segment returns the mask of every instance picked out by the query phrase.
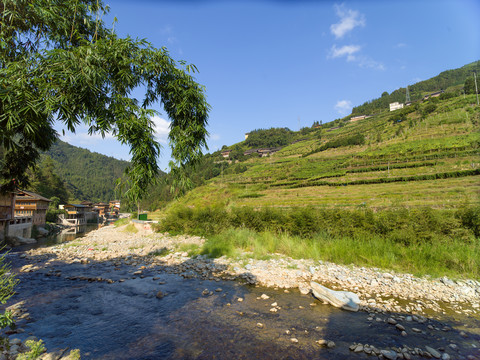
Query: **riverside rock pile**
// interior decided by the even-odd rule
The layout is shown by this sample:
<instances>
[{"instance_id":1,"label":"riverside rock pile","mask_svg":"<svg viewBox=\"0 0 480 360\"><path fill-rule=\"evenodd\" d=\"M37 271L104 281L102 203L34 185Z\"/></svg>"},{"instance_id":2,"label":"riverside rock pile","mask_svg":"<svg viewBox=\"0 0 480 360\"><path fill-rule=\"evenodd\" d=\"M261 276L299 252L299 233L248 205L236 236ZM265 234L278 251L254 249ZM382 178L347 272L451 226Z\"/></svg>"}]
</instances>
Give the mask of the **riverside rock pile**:
<instances>
[{"instance_id":1,"label":"riverside rock pile","mask_svg":"<svg viewBox=\"0 0 480 360\"><path fill-rule=\"evenodd\" d=\"M203 238L190 236L171 236L167 234L126 233L124 227L107 226L91 232L84 237L67 243L30 250L26 253L25 257L39 262L47 260L46 264L57 261L87 263L97 261L111 261L117 265L123 264L133 266L140 264L151 266L164 266L167 271L179 274L186 278L241 280L253 285L287 289L298 288L302 294L310 293L310 282L314 281L335 290L346 290L356 293L360 298L360 310L371 312L398 312L422 315L431 312L453 311L470 315L480 314L480 282L475 280L462 280L454 281L447 278L435 279L391 272L386 272L380 269L341 265L320 261L301 259L294 259L277 254L271 260L257 260L246 257L232 259L224 256L216 259L210 259L201 255L190 257L185 249L201 246L204 242ZM21 271L36 271L36 265L32 263L25 266Z\"/></svg>"}]
</instances>

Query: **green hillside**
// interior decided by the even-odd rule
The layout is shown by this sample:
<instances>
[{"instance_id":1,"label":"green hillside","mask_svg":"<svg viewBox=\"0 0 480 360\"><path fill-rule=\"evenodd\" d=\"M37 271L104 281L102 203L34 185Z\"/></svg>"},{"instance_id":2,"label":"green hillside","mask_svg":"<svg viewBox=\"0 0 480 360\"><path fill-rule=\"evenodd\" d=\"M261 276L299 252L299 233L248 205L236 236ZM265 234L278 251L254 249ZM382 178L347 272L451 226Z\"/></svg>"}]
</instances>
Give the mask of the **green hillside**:
<instances>
[{"instance_id":1,"label":"green hillside","mask_svg":"<svg viewBox=\"0 0 480 360\"><path fill-rule=\"evenodd\" d=\"M409 93L411 101L421 100L424 96L434 92L448 89L452 92L462 92L465 82L467 82L466 93L474 94L474 86L469 87L468 84L473 81L473 71L475 70L480 74L480 61L476 61L457 69L449 70L445 71L430 79L418 82L409 86ZM371 115L388 108L389 103L398 102L402 103L406 101L406 88L399 88L391 93L385 92L378 98L367 102L359 106L353 108L352 115Z\"/></svg>"},{"instance_id":2,"label":"green hillside","mask_svg":"<svg viewBox=\"0 0 480 360\"><path fill-rule=\"evenodd\" d=\"M65 182L67 188L77 200L104 201L114 200L115 196L115 181L121 176L129 163L126 161L120 160L74 146L59 140L43 155L50 157L53 160L56 174Z\"/></svg>"},{"instance_id":3,"label":"green hillside","mask_svg":"<svg viewBox=\"0 0 480 360\"><path fill-rule=\"evenodd\" d=\"M219 205L260 207L264 206L287 207L307 206L324 207L349 207L366 206L376 208L386 208L394 206L430 206L436 208L455 208L465 203L478 204L480 188L480 107L472 105L476 102L475 95L435 98L392 112L386 110L375 116L354 122L344 120L338 128L329 124L316 128L303 129L299 132L288 133L289 144L269 157L260 157L256 154L244 157L243 152L250 148L247 141L228 147L236 161L225 160L219 152L209 156L211 167L222 167L223 174L215 177L189 193L175 204L199 206Z\"/></svg>"}]
</instances>

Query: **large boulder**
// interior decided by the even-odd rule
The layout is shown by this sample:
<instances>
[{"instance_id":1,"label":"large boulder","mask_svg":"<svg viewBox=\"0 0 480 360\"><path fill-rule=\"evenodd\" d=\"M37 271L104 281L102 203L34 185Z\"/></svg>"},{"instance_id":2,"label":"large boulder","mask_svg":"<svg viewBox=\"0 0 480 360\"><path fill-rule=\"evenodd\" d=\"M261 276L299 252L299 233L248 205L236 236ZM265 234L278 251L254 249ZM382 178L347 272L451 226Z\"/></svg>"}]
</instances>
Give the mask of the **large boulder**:
<instances>
[{"instance_id":1,"label":"large boulder","mask_svg":"<svg viewBox=\"0 0 480 360\"><path fill-rule=\"evenodd\" d=\"M39 237L46 236L49 234L49 231L46 229L42 227L38 226L37 227L37 232Z\"/></svg>"},{"instance_id":2,"label":"large boulder","mask_svg":"<svg viewBox=\"0 0 480 360\"><path fill-rule=\"evenodd\" d=\"M360 300L358 296L354 293L346 291L335 291L321 285L313 281L309 284L311 285L313 295L318 299L339 308L350 311L358 312Z\"/></svg>"},{"instance_id":3,"label":"large boulder","mask_svg":"<svg viewBox=\"0 0 480 360\"><path fill-rule=\"evenodd\" d=\"M12 239L16 247L17 246L22 245L35 244L37 243L36 239L30 238L26 238L19 236L14 236L13 239Z\"/></svg>"}]
</instances>

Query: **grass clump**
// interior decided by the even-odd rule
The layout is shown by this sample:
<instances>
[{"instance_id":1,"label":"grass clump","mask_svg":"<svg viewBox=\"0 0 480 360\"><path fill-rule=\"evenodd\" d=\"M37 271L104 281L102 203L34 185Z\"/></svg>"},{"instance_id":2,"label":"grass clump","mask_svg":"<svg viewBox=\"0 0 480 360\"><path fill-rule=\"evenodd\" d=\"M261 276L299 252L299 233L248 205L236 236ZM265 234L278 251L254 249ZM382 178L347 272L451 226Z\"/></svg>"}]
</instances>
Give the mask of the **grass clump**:
<instances>
[{"instance_id":1,"label":"grass clump","mask_svg":"<svg viewBox=\"0 0 480 360\"><path fill-rule=\"evenodd\" d=\"M124 228L125 233L126 232L134 233L138 233L139 230L136 228L134 224L130 223Z\"/></svg>"},{"instance_id":2,"label":"grass clump","mask_svg":"<svg viewBox=\"0 0 480 360\"><path fill-rule=\"evenodd\" d=\"M125 225L129 223L130 223L130 219L128 218L123 218L119 219L114 222L114 226L117 227Z\"/></svg>"}]
</instances>

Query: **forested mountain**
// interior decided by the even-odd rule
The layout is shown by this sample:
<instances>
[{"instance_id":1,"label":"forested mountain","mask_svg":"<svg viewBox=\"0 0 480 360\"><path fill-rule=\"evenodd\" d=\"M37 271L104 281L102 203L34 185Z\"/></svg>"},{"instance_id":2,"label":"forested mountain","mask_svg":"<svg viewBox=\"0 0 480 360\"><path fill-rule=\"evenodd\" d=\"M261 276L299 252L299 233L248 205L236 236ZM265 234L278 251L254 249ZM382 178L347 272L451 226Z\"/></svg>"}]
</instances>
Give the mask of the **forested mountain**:
<instances>
[{"instance_id":1,"label":"forested mountain","mask_svg":"<svg viewBox=\"0 0 480 360\"><path fill-rule=\"evenodd\" d=\"M476 61L457 69L449 70L445 71L434 77L408 86L411 101L415 101L420 99L426 94L442 90L453 87L459 88L450 90L460 92L466 82L467 84L467 93L474 93L468 85L473 82L473 71L475 70L480 74L480 61ZM405 102L406 96L406 88L399 88L391 93L383 92L381 97L364 103L364 104L353 108L352 115L371 115L388 108L389 104L393 102Z\"/></svg>"},{"instance_id":2,"label":"forested mountain","mask_svg":"<svg viewBox=\"0 0 480 360\"><path fill-rule=\"evenodd\" d=\"M76 200L105 201L113 200L115 196L115 186L116 179L122 176L123 172L129 163L126 161L120 160L87 150L82 148L76 147L59 140L42 156L50 157L53 161L56 174L65 182L67 190L71 193Z\"/></svg>"}]
</instances>

